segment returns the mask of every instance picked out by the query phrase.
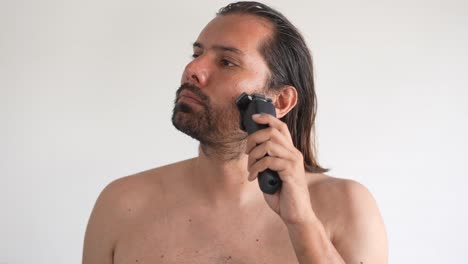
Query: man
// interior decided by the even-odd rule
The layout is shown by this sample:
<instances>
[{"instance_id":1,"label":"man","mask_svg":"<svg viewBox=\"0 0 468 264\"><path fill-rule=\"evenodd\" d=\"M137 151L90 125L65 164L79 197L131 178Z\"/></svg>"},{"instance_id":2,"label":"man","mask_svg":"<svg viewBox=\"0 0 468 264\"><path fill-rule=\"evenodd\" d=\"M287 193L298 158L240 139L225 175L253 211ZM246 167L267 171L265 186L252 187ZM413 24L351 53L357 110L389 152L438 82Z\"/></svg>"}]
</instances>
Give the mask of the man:
<instances>
[{"instance_id":1,"label":"man","mask_svg":"<svg viewBox=\"0 0 468 264\"><path fill-rule=\"evenodd\" d=\"M310 137L315 115L315 99L311 58L303 39L294 26L278 12L263 4L252 2L239 2L227 6L205 27L194 44L193 60L186 66L176 98L172 120L176 128L201 142L198 157L147 171L111 182L102 192L91 215L85 237L83 263L204 263L282 263L387 263L387 246L385 230L380 214L373 198L363 186L353 181L334 178L325 175L315 159ZM249 136L239 128L239 114L234 101L243 92L264 94L273 99L277 117L265 114L252 117L253 121L270 126ZM277 171L283 183L280 191L272 195L262 193L256 180L257 174L267 168Z\"/></svg>"}]
</instances>

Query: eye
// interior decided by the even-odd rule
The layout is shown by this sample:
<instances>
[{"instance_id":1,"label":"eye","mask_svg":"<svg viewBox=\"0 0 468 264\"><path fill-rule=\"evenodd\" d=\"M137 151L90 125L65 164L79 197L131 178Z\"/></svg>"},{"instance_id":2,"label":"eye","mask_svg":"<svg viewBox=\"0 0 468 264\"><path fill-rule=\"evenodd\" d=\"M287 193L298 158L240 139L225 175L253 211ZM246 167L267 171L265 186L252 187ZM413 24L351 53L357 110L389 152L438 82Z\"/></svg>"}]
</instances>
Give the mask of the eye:
<instances>
[{"instance_id":1,"label":"eye","mask_svg":"<svg viewBox=\"0 0 468 264\"><path fill-rule=\"evenodd\" d=\"M233 67L237 65L235 64L230 61L226 59L222 59L221 61L221 65L224 66L229 67Z\"/></svg>"}]
</instances>

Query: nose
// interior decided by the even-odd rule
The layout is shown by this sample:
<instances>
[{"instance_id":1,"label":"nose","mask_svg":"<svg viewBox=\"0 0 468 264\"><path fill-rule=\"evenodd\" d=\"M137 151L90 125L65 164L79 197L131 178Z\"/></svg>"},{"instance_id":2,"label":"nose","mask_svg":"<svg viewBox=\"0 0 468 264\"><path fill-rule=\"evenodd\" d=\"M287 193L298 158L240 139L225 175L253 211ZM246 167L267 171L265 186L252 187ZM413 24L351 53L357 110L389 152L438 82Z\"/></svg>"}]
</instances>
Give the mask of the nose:
<instances>
[{"instance_id":1,"label":"nose","mask_svg":"<svg viewBox=\"0 0 468 264\"><path fill-rule=\"evenodd\" d=\"M206 58L202 58L205 56L200 56L196 58L195 58L188 64L186 66L184 71L183 82L186 82L194 84L201 88L202 88L207 85L209 73L209 63Z\"/></svg>"}]
</instances>

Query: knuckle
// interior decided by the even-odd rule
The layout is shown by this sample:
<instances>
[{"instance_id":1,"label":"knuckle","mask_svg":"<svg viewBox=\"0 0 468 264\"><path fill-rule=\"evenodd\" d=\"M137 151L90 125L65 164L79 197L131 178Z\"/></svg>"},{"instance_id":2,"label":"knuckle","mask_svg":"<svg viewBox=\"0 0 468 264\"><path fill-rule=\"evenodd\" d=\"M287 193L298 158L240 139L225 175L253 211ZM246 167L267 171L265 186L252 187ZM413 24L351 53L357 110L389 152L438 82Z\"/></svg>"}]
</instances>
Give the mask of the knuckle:
<instances>
[{"instance_id":1,"label":"knuckle","mask_svg":"<svg viewBox=\"0 0 468 264\"><path fill-rule=\"evenodd\" d=\"M275 128L270 126L270 128L269 126L266 130L265 128L265 132L267 132L267 134L272 135L270 134L274 134L276 129Z\"/></svg>"},{"instance_id":2,"label":"knuckle","mask_svg":"<svg viewBox=\"0 0 468 264\"><path fill-rule=\"evenodd\" d=\"M296 149L295 151L296 153L297 158L301 160L305 159L304 158L302 152L300 152L300 151Z\"/></svg>"},{"instance_id":3,"label":"knuckle","mask_svg":"<svg viewBox=\"0 0 468 264\"><path fill-rule=\"evenodd\" d=\"M252 156L253 155L249 155L248 160L248 166L251 166L253 164L253 160L254 160Z\"/></svg>"},{"instance_id":4,"label":"knuckle","mask_svg":"<svg viewBox=\"0 0 468 264\"><path fill-rule=\"evenodd\" d=\"M288 127L286 123L282 122L281 121L281 125L280 125L283 130L288 131Z\"/></svg>"},{"instance_id":5,"label":"knuckle","mask_svg":"<svg viewBox=\"0 0 468 264\"><path fill-rule=\"evenodd\" d=\"M272 158L269 156L267 156L263 158L262 160L263 162L264 160L263 165L265 165L271 162Z\"/></svg>"},{"instance_id":6,"label":"knuckle","mask_svg":"<svg viewBox=\"0 0 468 264\"><path fill-rule=\"evenodd\" d=\"M254 145L254 142L251 140L250 140L247 142L246 149L248 152L251 152Z\"/></svg>"},{"instance_id":7,"label":"knuckle","mask_svg":"<svg viewBox=\"0 0 468 264\"><path fill-rule=\"evenodd\" d=\"M272 134L274 134L272 135L276 138L281 137L281 132L277 129L275 129Z\"/></svg>"}]
</instances>

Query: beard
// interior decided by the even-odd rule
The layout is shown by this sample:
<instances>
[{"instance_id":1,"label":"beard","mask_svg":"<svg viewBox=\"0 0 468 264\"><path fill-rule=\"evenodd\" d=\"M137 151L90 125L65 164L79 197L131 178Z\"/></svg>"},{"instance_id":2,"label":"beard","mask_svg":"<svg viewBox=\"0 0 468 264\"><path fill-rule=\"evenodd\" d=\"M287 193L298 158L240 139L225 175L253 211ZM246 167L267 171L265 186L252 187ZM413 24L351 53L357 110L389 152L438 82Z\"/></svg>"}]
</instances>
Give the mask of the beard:
<instances>
[{"instance_id":1,"label":"beard","mask_svg":"<svg viewBox=\"0 0 468 264\"><path fill-rule=\"evenodd\" d=\"M210 98L206 95L197 87L193 85L185 83L177 91L172 117L172 122L176 129L199 141L201 149L205 155L226 161L238 159L244 152L247 133L240 129L240 114L235 103L235 98L232 103L224 106L215 106L211 103ZM201 103L195 107L184 102L178 102L180 92L186 89L196 95Z\"/></svg>"}]
</instances>

